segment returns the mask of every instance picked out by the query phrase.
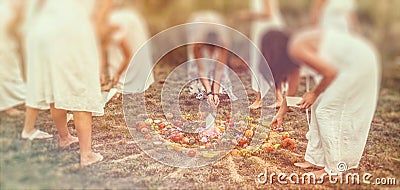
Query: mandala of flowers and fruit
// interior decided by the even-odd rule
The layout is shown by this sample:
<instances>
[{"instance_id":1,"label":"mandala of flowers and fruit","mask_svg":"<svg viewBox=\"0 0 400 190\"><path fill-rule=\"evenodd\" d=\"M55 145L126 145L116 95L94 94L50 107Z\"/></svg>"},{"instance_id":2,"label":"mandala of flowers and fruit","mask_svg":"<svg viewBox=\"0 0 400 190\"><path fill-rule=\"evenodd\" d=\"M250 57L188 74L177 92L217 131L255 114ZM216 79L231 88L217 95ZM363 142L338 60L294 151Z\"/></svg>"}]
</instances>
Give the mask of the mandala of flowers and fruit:
<instances>
[{"instance_id":1,"label":"mandala of flowers and fruit","mask_svg":"<svg viewBox=\"0 0 400 190\"><path fill-rule=\"evenodd\" d=\"M229 153L234 156L255 156L264 153L270 153L281 148L292 150L295 146L295 140L291 138L289 132L284 132L282 128L258 134L256 131L257 127L264 127L269 128L271 122L265 121L256 121L253 117L247 116L237 116L233 117L230 115L217 117L212 127L207 127L204 118L204 114L200 113L194 115L190 114L183 115L178 118L171 113L167 113L164 118L149 118L136 124L136 128L137 132L141 133L146 140L153 141L154 146L167 146L167 149L183 153L190 157L196 157L213 158L219 155L223 155ZM263 145L256 147L252 145L252 141L255 135L264 140ZM194 132L186 132L188 131L196 131ZM230 132L227 131L230 127Z\"/></svg>"}]
</instances>

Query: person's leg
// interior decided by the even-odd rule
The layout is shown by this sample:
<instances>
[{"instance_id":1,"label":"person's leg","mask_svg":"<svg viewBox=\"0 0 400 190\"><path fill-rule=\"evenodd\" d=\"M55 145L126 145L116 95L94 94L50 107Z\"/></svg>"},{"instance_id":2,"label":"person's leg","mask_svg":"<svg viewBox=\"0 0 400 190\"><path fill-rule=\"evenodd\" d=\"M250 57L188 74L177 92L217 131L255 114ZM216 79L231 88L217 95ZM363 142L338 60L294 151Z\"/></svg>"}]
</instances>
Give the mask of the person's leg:
<instances>
[{"instance_id":1,"label":"person's leg","mask_svg":"<svg viewBox=\"0 0 400 190\"><path fill-rule=\"evenodd\" d=\"M317 99L313 106L312 104L311 111L311 122L309 126L309 130L306 135L306 137L308 141L304 159L305 159L305 162L294 163L295 166L305 169L306 168L312 168L323 169L325 165L325 160L323 146L322 146L320 130L319 128L321 124L318 122L316 113L317 109L318 106L321 99Z\"/></svg>"},{"instance_id":2,"label":"person's leg","mask_svg":"<svg viewBox=\"0 0 400 190\"><path fill-rule=\"evenodd\" d=\"M262 103L261 92L257 92L256 100L248 107L251 109L257 109L261 107L262 107Z\"/></svg>"},{"instance_id":3,"label":"person's leg","mask_svg":"<svg viewBox=\"0 0 400 190\"><path fill-rule=\"evenodd\" d=\"M275 107L278 108L281 106L283 99L282 88L280 83L278 86L277 84L276 91L276 102Z\"/></svg>"},{"instance_id":4,"label":"person's leg","mask_svg":"<svg viewBox=\"0 0 400 190\"><path fill-rule=\"evenodd\" d=\"M73 113L74 117L74 121L78 136L79 140L80 150L80 157L81 161L80 162L82 166L84 166L89 165L102 160L104 158L98 153L96 153L92 152L91 144L92 142L92 113L90 112L86 112L76 111L74 112Z\"/></svg>"},{"instance_id":5,"label":"person's leg","mask_svg":"<svg viewBox=\"0 0 400 190\"><path fill-rule=\"evenodd\" d=\"M64 148L67 147L73 143L74 143L78 142L78 138L71 135L68 129L67 124L67 111L62 109L58 109L54 107L54 104L51 104L50 107L51 115L57 129L59 135L60 141L60 147Z\"/></svg>"},{"instance_id":6,"label":"person's leg","mask_svg":"<svg viewBox=\"0 0 400 190\"><path fill-rule=\"evenodd\" d=\"M298 90L298 88L300 81L300 68L295 68L288 76L288 90L287 95L290 96L295 96Z\"/></svg>"},{"instance_id":7,"label":"person's leg","mask_svg":"<svg viewBox=\"0 0 400 190\"><path fill-rule=\"evenodd\" d=\"M277 108L279 108L281 106L283 99L283 97L281 89L279 86L277 86L276 91L276 102L274 106ZM258 92L256 98L256 100L248 107L251 109L257 109L261 107L262 107L262 101L261 94L262 93Z\"/></svg>"},{"instance_id":8,"label":"person's leg","mask_svg":"<svg viewBox=\"0 0 400 190\"><path fill-rule=\"evenodd\" d=\"M261 83L265 83L262 79L263 76L261 74L258 70L259 68L258 69L260 62L260 55L257 48L259 48L261 44L261 39L262 33L260 29L254 28L251 34L251 37L252 41L258 46L251 46L250 49L250 67L251 71L250 72L252 89L257 92L256 99L249 107L251 109L257 109L261 107L262 107L262 97L261 92L262 86L260 85L266 85Z\"/></svg>"},{"instance_id":9,"label":"person's leg","mask_svg":"<svg viewBox=\"0 0 400 190\"><path fill-rule=\"evenodd\" d=\"M39 109L33 108L27 106L26 109L25 121L24 124L23 133L30 134L32 134L35 130L34 125L39 112Z\"/></svg>"},{"instance_id":10,"label":"person's leg","mask_svg":"<svg viewBox=\"0 0 400 190\"><path fill-rule=\"evenodd\" d=\"M27 139L31 140L36 139L42 139L51 138L54 136L50 134L49 133L38 130L37 131L34 127L35 123L39 110L35 108L29 107L27 105L26 109L24 125L24 127L22 131L21 136L23 139Z\"/></svg>"},{"instance_id":11,"label":"person's leg","mask_svg":"<svg viewBox=\"0 0 400 190\"><path fill-rule=\"evenodd\" d=\"M321 97L312 105L310 129L306 135L308 142L306 151L305 156L305 162L299 163L295 163L295 166L302 168L317 168L319 169L313 172L318 178L327 172L323 169L326 163L326 154L324 150L323 144L324 136L321 132L321 128L326 126L319 120L325 120L322 118L318 119L317 115L321 115L321 113L317 113L317 107L321 105L319 105L322 98ZM311 61L317 62L321 62L323 61L319 58L318 51L320 40L320 33L316 30L303 32L299 35L291 42L290 49L290 54L296 59L304 62ZM291 91L290 93L296 93ZM293 78L296 76L292 76Z\"/></svg>"}]
</instances>

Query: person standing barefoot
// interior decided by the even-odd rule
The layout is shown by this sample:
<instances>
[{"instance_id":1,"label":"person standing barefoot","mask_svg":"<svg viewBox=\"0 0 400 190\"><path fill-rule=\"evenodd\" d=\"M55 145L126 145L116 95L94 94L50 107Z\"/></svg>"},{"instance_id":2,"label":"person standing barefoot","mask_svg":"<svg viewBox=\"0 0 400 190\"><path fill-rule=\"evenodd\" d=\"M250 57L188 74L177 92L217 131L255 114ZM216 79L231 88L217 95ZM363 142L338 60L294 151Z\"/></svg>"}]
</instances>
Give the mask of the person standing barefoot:
<instances>
[{"instance_id":1,"label":"person standing barefoot","mask_svg":"<svg viewBox=\"0 0 400 190\"><path fill-rule=\"evenodd\" d=\"M93 27L90 21L90 12L83 6L86 1L70 0L60 0L56 1L48 0L39 0L35 6L37 13L35 22L31 24L27 34L27 81L27 98L26 103L27 109L35 113L40 109L46 109L50 108L52 117L58 131L60 139L60 146L65 147L77 141L77 138L72 136L69 132L67 126L67 110L72 111L74 116L74 121L79 141L80 151L80 162L81 166L86 166L100 161L104 158L98 153L93 152L91 147L92 139L92 112L103 114L103 107L99 79L99 55L94 32Z\"/></svg>"}]
</instances>

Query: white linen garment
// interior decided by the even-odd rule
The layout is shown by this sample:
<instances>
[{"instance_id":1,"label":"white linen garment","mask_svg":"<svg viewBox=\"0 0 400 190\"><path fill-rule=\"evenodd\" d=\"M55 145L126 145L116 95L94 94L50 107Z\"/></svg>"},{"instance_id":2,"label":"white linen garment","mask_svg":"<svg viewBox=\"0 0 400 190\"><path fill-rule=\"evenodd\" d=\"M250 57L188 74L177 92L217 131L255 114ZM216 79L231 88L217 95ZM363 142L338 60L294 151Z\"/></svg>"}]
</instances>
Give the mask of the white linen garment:
<instances>
[{"instance_id":1,"label":"white linen garment","mask_svg":"<svg viewBox=\"0 0 400 190\"><path fill-rule=\"evenodd\" d=\"M29 26L26 39L27 47L27 99L26 104L31 107L41 109L48 109L50 103L54 103L55 108L73 111L83 111L99 113L103 113L103 108L102 99L100 91L99 70L99 54L94 32L93 27L90 21L90 14L83 1L73 0L59 0L57 1L45 1L45 4L37 10L36 18Z\"/></svg>"},{"instance_id":2,"label":"white linen garment","mask_svg":"<svg viewBox=\"0 0 400 190\"><path fill-rule=\"evenodd\" d=\"M13 1L9 0L2 0L0 3L0 111L3 111L25 102L25 85L22 78L22 74L21 69L20 60L17 53L17 45L9 33L9 25L15 15L12 6Z\"/></svg>"},{"instance_id":3,"label":"white linen garment","mask_svg":"<svg viewBox=\"0 0 400 190\"><path fill-rule=\"evenodd\" d=\"M349 26L345 19L352 9L348 4L348 0L342 4L335 1L329 1L325 10L331 10L333 5L336 13L342 14L323 14L339 18L323 18L325 23L322 29L322 40L320 46L320 56L338 69L338 74L336 78L332 83L311 107L311 122L309 130L307 134L308 143L305 156L305 160L313 164L325 167L326 172L330 172L339 173L338 164L342 162L346 164L349 169L358 167L366 142L376 106L377 102L380 78L379 56L371 44L364 39L349 32ZM326 22L330 20L334 21L337 25L330 25ZM338 21L345 22L340 25Z\"/></svg>"}]
</instances>

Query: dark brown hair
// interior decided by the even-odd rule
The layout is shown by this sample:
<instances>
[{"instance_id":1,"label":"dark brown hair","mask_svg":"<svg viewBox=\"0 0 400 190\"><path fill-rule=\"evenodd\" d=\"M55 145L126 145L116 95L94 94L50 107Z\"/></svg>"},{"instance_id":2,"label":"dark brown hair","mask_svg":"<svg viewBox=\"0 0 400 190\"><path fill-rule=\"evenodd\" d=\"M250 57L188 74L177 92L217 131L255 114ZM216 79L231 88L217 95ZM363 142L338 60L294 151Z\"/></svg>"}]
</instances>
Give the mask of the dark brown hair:
<instances>
[{"instance_id":1,"label":"dark brown hair","mask_svg":"<svg viewBox=\"0 0 400 190\"><path fill-rule=\"evenodd\" d=\"M268 64L266 66L265 62L261 61L259 66L260 72L266 80L271 81L267 67L268 65L270 69L274 78L275 84L276 86L280 84L285 81L290 72L291 72L299 66L289 55L287 49L288 44L289 40L289 34L284 31L280 30L270 30L263 36L261 44L261 50L262 54L265 58Z\"/></svg>"}]
</instances>

